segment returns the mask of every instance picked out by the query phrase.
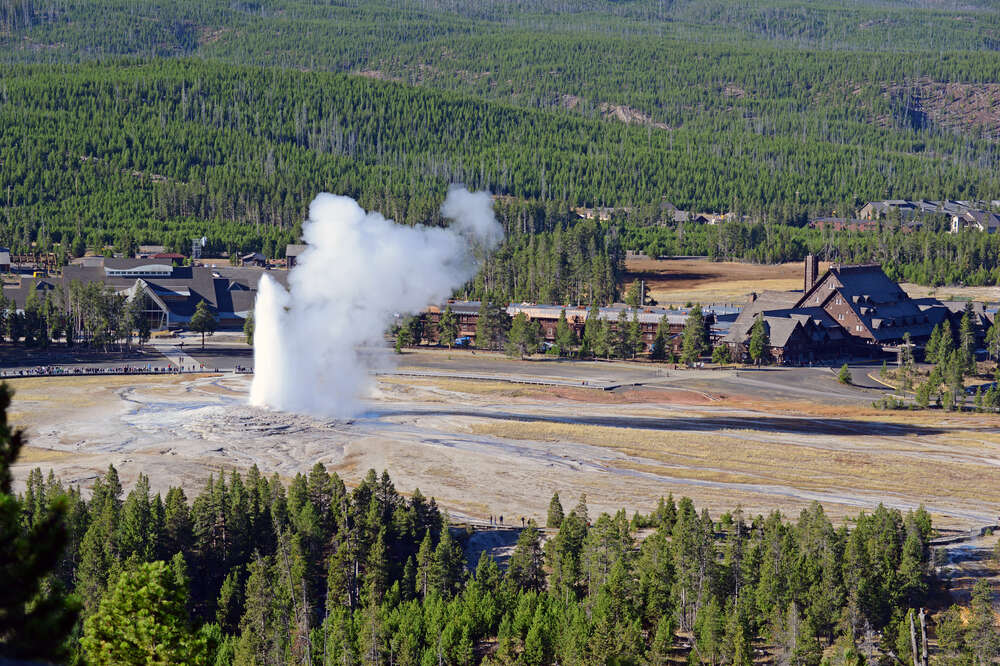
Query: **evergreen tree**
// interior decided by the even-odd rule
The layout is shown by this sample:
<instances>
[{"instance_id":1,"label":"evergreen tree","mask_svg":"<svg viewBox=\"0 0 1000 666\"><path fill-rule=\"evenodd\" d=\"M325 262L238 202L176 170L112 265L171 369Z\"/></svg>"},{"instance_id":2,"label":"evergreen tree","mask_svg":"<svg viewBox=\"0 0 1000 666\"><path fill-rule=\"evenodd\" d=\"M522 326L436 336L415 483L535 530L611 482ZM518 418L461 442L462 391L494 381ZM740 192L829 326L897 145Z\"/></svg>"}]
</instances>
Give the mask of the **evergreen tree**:
<instances>
[{"instance_id":1,"label":"evergreen tree","mask_svg":"<svg viewBox=\"0 0 1000 666\"><path fill-rule=\"evenodd\" d=\"M671 658L673 649L674 636L673 635L675 628L672 619L669 615L665 614L660 617L656 625L655 632L646 659L647 666L667 666L672 662Z\"/></svg>"},{"instance_id":2,"label":"evergreen tree","mask_svg":"<svg viewBox=\"0 0 1000 666\"><path fill-rule=\"evenodd\" d=\"M522 360L525 355L533 353L537 350L539 342L538 337L537 322L530 321L524 313L520 312L513 317L507 341L507 355L512 356L519 356Z\"/></svg>"},{"instance_id":3,"label":"evergreen tree","mask_svg":"<svg viewBox=\"0 0 1000 666\"><path fill-rule=\"evenodd\" d=\"M445 526L441 532L441 536L435 549L429 579L429 588L445 598L450 597L458 591L465 575L465 565L461 548L453 539L449 528Z\"/></svg>"},{"instance_id":4,"label":"evergreen tree","mask_svg":"<svg viewBox=\"0 0 1000 666\"><path fill-rule=\"evenodd\" d=\"M765 323L762 315L758 314L750 330L750 336L748 352L753 363L757 365L767 362L770 357L770 350L771 346L767 324Z\"/></svg>"},{"instance_id":5,"label":"evergreen tree","mask_svg":"<svg viewBox=\"0 0 1000 666\"><path fill-rule=\"evenodd\" d=\"M476 347L483 349L494 350L503 348L509 330L511 326L511 319L506 309L492 294L482 300L476 326Z\"/></svg>"},{"instance_id":6,"label":"evergreen tree","mask_svg":"<svg viewBox=\"0 0 1000 666\"><path fill-rule=\"evenodd\" d=\"M255 557L248 566L248 574L245 589L245 610L240 624L241 632L236 648L236 664L284 663L287 657L288 639L288 610L283 607L282 591L270 558Z\"/></svg>"},{"instance_id":7,"label":"evergreen tree","mask_svg":"<svg viewBox=\"0 0 1000 666\"><path fill-rule=\"evenodd\" d=\"M417 564L415 589L417 594L424 598L429 594L433 587L434 575L433 570L435 565L434 552L434 547L429 528L427 529L418 551L416 563Z\"/></svg>"},{"instance_id":8,"label":"evergreen tree","mask_svg":"<svg viewBox=\"0 0 1000 666\"><path fill-rule=\"evenodd\" d=\"M623 309L619 311L613 333L613 339L612 346L614 357L621 359L627 359L632 355L628 321L626 311Z\"/></svg>"},{"instance_id":9,"label":"evergreen tree","mask_svg":"<svg viewBox=\"0 0 1000 666\"><path fill-rule=\"evenodd\" d=\"M459 334L459 327L457 318L448 304L439 319L438 326L439 343L446 345L449 349L453 347Z\"/></svg>"},{"instance_id":10,"label":"evergreen tree","mask_svg":"<svg viewBox=\"0 0 1000 666\"><path fill-rule=\"evenodd\" d=\"M592 352L594 356L609 358L612 354L613 350L612 335L610 322L604 319L598 319L594 325L594 334L592 344Z\"/></svg>"},{"instance_id":11,"label":"evergreen tree","mask_svg":"<svg viewBox=\"0 0 1000 666\"><path fill-rule=\"evenodd\" d=\"M624 302L630 307L635 308L644 305L640 301L640 285L638 280L633 280L626 291Z\"/></svg>"},{"instance_id":12,"label":"evergreen tree","mask_svg":"<svg viewBox=\"0 0 1000 666\"><path fill-rule=\"evenodd\" d=\"M731 362L731 357L728 345L720 344L713 349L712 356L712 362L721 365L725 365Z\"/></svg>"},{"instance_id":13,"label":"evergreen tree","mask_svg":"<svg viewBox=\"0 0 1000 666\"><path fill-rule=\"evenodd\" d=\"M185 607L186 603L185 588L177 578L172 568L162 561L141 564L136 570L124 572L102 602L98 612L87 619L81 643L89 664L115 664L164 663L209 664L209 647L205 637L197 635L191 628Z\"/></svg>"},{"instance_id":14,"label":"evergreen tree","mask_svg":"<svg viewBox=\"0 0 1000 666\"><path fill-rule=\"evenodd\" d=\"M700 305L696 305L690 311L687 318L682 336L682 354L681 359L683 363L690 365L697 361L705 352L709 345L708 331Z\"/></svg>"},{"instance_id":15,"label":"evergreen tree","mask_svg":"<svg viewBox=\"0 0 1000 666\"><path fill-rule=\"evenodd\" d=\"M993 594L991 585L988 581L980 579L973 587L968 624L965 634L965 645L967 654L972 657L972 664L986 664L993 663L1000 654L1000 632L996 625L996 616L993 606Z\"/></svg>"},{"instance_id":16,"label":"evergreen tree","mask_svg":"<svg viewBox=\"0 0 1000 666\"><path fill-rule=\"evenodd\" d=\"M572 327L569 326L566 315L566 310L562 309L557 323L555 337L554 345L552 349L554 354L560 357L566 357L571 355L573 350L577 343L575 333Z\"/></svg>"},{"instance_id":17,"label":"evergreen tree","mask_svg":"<svg viewBox=\"0 0 1000 666\"><path fill-rule=\"evenodd\" d=\"M95 611L112 575L119 563L118 540L118 527L121 510L121 486L116 469L110 465L104 477L95 482L89 509L91 520L80 547L80 562L76 570L76 592L80 597L88 614Z\"/></svg>"},{"instance_id":18,"label":"evergreen tree","mask_svg":"<svg viewBox=\"0 0 1000 666\"><path fill-rule=\"evenodd\" d=\"M837 378L839 383L847 385L852 383L852 379L851 375L850 370L847 363L845 362L839 371Z\"/></svg>"},{"instance_id":19,"label":"evergreen tree","mask_svg":"<svg viewBox=\"0 0 1000 666\"><path fill-rule=\"evenodd\" d=\"M988 355L996 361L1000 359L1000 322L994 322L989 328L986 333L985 342Z\"/></svg>"},{"instance_id":20,"label":"evergreen tree","mask_svg":"<svg viewBox=\"0 0 1000 666\"><path fill-rule=\"evenodd\" d=\"M563 521L564 515L563 509L559 497L558 492L554 492L549 504L546 523L546 527L558 529Z\"/></svg>"},{"instance_id":21,"label":"evergreen tree","mask_svg":"<svg viewBox=\"0 0 1000 666\"><path fill-rule=\"evenodd\" d=\"M652 347L651 345L650 358L654 360L664 360L667 355L667 336L669 332L669 326L666 315L663 316L658 324Z\"/></svg>"},{"instance_id":22,"label":"evergreen tree","mask_svg":"<svg viewBox=\"0 0 1000 666\"><path fill-rule=\"evenodd\" d=\"M732 605L726 615L726 621L720 651L722 663L731 666L751 666L753 662L750 642L748 638L748 629L741 620L736 606Z\"/></svg>"},{"instance_id":23,"label":"evergreen tree","mask_svg":"<svg viewBox=\"0 0 1000 666\"><path fill-rule=\"evenodd\" d=\"M243 605L242 600L242 589L240 572L239 568L232 568L226 576L219 591L216 607L216 622L223 632L227 634L236 634L239 625L240 613Z\"/></svg>"},{"instance_id":24,"label":"evergreen tree","mask_svg":"<svg viewBox=\"0 0 1000 666\"><path fill-rule=\"evenodd\" d=\"M26 442L22 431L11 427L7 419L12 393L7 384L0 384L0 580L4 581L0 589L0 658L47 659L59 660L65 656L64 640L75 622L79 606L74 598L67 598L59 584L44 584L58 563L68 538L66 523L67 500L54 497L47 506L40 507L36 518L30 526L21 526L22 507L12 492L12 476L10 470Z\"/></svg>"},{"instance_id":25,"label":"evergreen tree","mask_svg":"<svg viewBox=\"0 0 1000 666\"><path fill-rule=\"evenodd\" d=\"M520 533L516 546L508 564L508 577L519 589L540 591L544 588L545 578L543 567L543 555L540 543L540 534L532 520Z\"/></svg>"},{"instance_id":26,"label":"evergreen tree","mask_svg":"<svg viewBox=\"0 0 1000 666\"><path fill-rule=\"evenodd\" d=\"M925 360L930 363L937 363L939 346L941 346L942 336L941 325L939 324L934 326L926 344L924 349L925 353Z\"/></svg>"},{"instance_id":27,"label":"evergreen tree","mask_svg":"<svg viewBox=\"0 0 1000 666\"><path fill-rule=\"evenodd\" d=\"M254 335L255 325L254 312L250 311L244 321L243 331L244 339L247 345L253 346L254 342Z\"/></svg>"},{"instance_id":28,"label":"evergreen tree","mask_svg":"<svg viewBox=\"0 0 1000 666\"><path fill-rule=\"evenodd\" d=\"M122 509L122 517L118 528L119 540L119 551L121 559L135 558L140 562L154 560L159 549L157 547L160 540L160 530L163 525L156 525L153 518L152 503L149 491L149 478L140 473L135 487L128 495Z\"/></svg>"},{"instance_id":29,"label":"evergreen tree","mask_svg":"<svg viewBox=\"0 0 1000 666\"><path fill-rule=\"evenodd\" d=\"M603 354L602 333L601 331L602 323L599 306L596 302L591 305L586 318L581 343L581 348L580 352L581 356L599 356Z\"/></svg>"},{"instance_id":30,"label":"evergreen tree","mask_svg":"<svg viewBox=\"0 0 1000 666\"><path fill-rule=\"evenodd\" d=\"M642 329L637 310L633 312L632 317L629 322L628 327L628 339L627 346L629 357L634 359L638 353L644 352L644 344L642 336Z\"/></svg>"},{"instance_id":31,"label":"evergreen tree","mask_svg":"<svg viewBox=\"0 0 1000 666\"><path fill-rule=\"evenodd\" d=\"M204 349L206 334L211 335L216 330L216 321L210 310L206 300L201 300L196 307L195 313L193 314L189 323L189 329L194 332L202 334L202 349Z\"/></svg>"},{"instance_id":32,"label":"evergreen tree","mask_svg":"<svg viewBox=\"0 0 1000 666\"><path fill-rule=\"evenodd\" d=\"M401 354L403 348L410 346L414 344L410 327L405 325L401 325L397 328L394 349L397 354Z\"/></svg>"},{"instance_id":33,"label":"evergreen tree","mask_svg":"<svg viewBox=\"0 0 1000 666\"><path fill-rule=\"evenodd\" d=\"M694 627L696 638L696 652L703 663L715 665L720 663L723 650L723 642L726 625L726 620L716 598L713 596L699 609Z\"/></svg>"},{"instance_id":34,"label":"evergreen tree","mask_svg":"<svg viewBox=\"0 0 1000 666\"><path fill-rule=\"evenodd\" d=\"M169 556L179 551L189 552L193 547L193 524L186 496L180 487L172 487L167 492L164 510L164 555Z\"/></svg>"},{"instance_id":35,"label":"evergreen tree","mask_svg":"<svg viewBox=\"0 0 1000 666\"><path fill-rule=\"evenodd\" d=\"M74 257L83 257L86 252L86 240L81 232L74 237L71 246L71 252Z\"/></svg>"},{"instance_id":36,"label":"evergreen tree","mask_svg":"<svg viewBox=\"0 0 1000 666\"><path fill-rule=\"evenodd\" d=\"M960 323L959 332L959 343L958 348L961 354L961 358L965 372L972 373L975 371L975 356L976 340L975 329L972 320L973 311L971 301L967 301Z\"/></svg>"},{"instance_id":37,"label":"evergreen tree","mask_svg":"<svg viewBox=\"0 0 1000 666\"><path fill-rule=\"evenodd\" d=\"M939 342L932 362L939 365L945 365L948 361L955 349L955 343L949 320L946 320L940 324L941 328Z\"/></svg>"}]
</instances>

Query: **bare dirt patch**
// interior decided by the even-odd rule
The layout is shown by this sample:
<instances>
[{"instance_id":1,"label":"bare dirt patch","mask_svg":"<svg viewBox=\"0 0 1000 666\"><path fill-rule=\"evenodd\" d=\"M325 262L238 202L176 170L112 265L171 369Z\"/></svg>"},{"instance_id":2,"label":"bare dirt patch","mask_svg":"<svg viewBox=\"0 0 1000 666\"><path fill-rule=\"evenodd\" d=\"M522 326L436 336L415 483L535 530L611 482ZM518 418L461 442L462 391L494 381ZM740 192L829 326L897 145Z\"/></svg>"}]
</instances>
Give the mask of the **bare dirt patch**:
<instances>
[{"instance_id":1,"label":"bare dirt patch","mask_svg":"<svg viewBox=\"0 0 1000 666\"><path fill-rule=\"evenodd\" d=\"M882 91L886 98L897 98L901 95L913 97L918 109L925 114L932 123L943 128L965 132L972 130L984 133L993 139L1000 135L1000 83L966 83L934 81L928 78L922 78L916 81L887 87Z\"/></svg>"},{"instance_id":2,"label":"bare dirt patch","mask_svg":"<svg viewBox=\"0 0 1000 666\"><path fill-rule=\"evenodd\" d=\"M631 124L637 124L665 130L671 129L669 125L656 121L648 114L632 107L625 105L620 105L602 102L597 107L603 118ZM569 110L578 110L584 100L579 96L568 94L563 94L560 99L563 107Z\"/></svg>"}]
</instances>

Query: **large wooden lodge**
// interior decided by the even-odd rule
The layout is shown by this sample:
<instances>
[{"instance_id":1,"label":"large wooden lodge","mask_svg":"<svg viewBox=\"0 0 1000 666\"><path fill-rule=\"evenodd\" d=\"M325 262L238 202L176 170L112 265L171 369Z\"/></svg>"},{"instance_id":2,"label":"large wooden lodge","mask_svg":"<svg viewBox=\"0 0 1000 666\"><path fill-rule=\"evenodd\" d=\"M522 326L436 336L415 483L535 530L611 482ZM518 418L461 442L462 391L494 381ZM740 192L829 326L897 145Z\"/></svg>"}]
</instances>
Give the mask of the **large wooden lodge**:
<instances>
[{"instance_id":1,"label":"large wooden lodge","mask_svg":"<svg viewBox=\"0 0 1000 666\"><path fill-rule=\"evenodd\" d=\"M822 276L818 276L818 261L811 254L805 261L804 287L802 291L770 292L752 296L722 340L731 350L734 359L747 360L751 326L760 316L769 333L772 357L779 363L802 363L834 357L873 356L897 350L907 336L914 345L922 345L930 336L935 326L949 320L953 331L957 331L966 302L943 302L933 298L912 298L876 264L832 266ZM981 304L976 304L973 313L978 335L982 336L989 323L989 315Z\"/></svg>"}]
</instances>

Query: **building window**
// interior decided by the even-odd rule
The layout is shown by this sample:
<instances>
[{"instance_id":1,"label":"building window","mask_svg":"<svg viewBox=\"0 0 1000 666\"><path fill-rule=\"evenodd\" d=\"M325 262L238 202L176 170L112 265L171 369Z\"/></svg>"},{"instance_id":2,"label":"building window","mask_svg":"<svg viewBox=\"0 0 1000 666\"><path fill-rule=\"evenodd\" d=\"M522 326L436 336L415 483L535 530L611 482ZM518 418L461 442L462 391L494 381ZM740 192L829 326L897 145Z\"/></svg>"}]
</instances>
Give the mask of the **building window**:
<instances>
[{"instance_id":1,"label":"building window","mask_svg":"<svg viewBox=\"0 0 1000 666\"><path fill-rule=\"evenodd\" d=\"M844 320L844 316L843 313L838 313L837 318L838 316L838 320L842 321Z\"/></svg>"}]
</instances>

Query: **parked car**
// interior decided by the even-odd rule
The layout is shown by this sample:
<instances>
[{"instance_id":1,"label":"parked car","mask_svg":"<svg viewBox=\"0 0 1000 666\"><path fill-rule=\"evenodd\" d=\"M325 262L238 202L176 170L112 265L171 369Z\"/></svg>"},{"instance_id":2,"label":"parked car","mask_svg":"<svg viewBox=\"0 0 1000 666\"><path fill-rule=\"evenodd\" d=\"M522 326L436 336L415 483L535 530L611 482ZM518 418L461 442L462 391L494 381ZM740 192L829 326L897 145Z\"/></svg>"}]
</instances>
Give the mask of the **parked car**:
<instances>
[{"instance_id":1,"label":"parked car","mask_svg":"<svg viewBox=\"0 0 1000 666\"><path fill-rule=\"evenodd\" d=\"M967 395L975 395L977 390L981 390L985 394L989 390L997 386L997 382L990 382L979 385L973 386L968 386L965 390Z\"/></svg>"}]
</instances>

